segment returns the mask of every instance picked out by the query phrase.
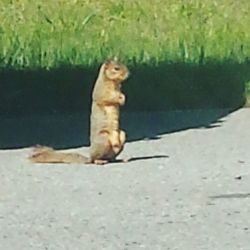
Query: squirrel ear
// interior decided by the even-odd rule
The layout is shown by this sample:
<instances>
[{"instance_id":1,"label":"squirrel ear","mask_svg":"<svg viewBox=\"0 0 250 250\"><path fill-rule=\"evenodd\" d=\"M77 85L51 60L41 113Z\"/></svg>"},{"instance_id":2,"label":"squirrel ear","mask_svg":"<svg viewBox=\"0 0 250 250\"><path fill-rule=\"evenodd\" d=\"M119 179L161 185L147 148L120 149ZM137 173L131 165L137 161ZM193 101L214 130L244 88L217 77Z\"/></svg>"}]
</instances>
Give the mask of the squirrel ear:
<instances>
[{"instance_id":1,"label":"squirrel ear","mask_svg":"<svg viewBox=\"0 0 250 250\"><path fill-rule=\"evenodd\" d=\"M113 60L116 62L118 62L118 57L116 56L118 55L114 56Z\"/></svg>"},{"instance_id":2,"label":"squirrel ear","mask_svg":"<svg viewBox=\"0 0 250 250\"><path fill-rule=\"evenodd\" d=\"M105 60L104 64L105 68L107 68L111 62L111 59L106 59L108 60Z\"/></svg>"}]
</instances>

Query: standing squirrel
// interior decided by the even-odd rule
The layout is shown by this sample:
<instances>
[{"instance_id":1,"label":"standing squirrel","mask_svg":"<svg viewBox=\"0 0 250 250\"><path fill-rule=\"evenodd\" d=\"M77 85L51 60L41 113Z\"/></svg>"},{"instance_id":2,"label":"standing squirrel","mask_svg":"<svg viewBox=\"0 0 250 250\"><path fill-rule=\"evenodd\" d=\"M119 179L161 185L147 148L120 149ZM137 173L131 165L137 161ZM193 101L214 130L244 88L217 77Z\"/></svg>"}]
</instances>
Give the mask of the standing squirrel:
<instances>
[{"instance_id":1,"label":"standing squirrel","mask_svg":"<svg viewBox=\"0 0 250 250\"><path fill-rule=\"evenodd\" d=\"M126 135L124 131L119 129L120 106L125 105L125 96L121 91L121 83L129 77L129 70L125 65L121 63L116 59L106 60L101 66L98 77L95 84L92 95L92 104L90 122L90 153L88 158L80 154L74 153L64 153L48 147L39 146L35 148L33 153L29 158L32 162L39 163L84 163L105 164L114 160L121 152L123 150L126 139Z\"/></svg>"}]
</instances>

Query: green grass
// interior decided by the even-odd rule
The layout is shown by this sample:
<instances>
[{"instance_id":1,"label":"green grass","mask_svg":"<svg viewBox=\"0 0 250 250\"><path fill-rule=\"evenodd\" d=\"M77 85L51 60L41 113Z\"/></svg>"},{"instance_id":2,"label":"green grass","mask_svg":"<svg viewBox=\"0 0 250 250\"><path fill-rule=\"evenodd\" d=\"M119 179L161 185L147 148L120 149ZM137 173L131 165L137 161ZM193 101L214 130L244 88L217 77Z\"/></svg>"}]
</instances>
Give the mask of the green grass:
<instances>
[{"instance_id":1,"label":"green grass","mask_svg":"<svg viewBox=\"0 0 250 250\"><path fill-rule=\"evenodd\" d=\"M229 60L238 63L243 63L249 61L250 55L250 0L244 0L237 1L231 0L116 0L56 0L52 1L46 0L1 0L0 5L0 68L10 68L14 69L55 68L65 65L76 66L86 66L95 65L104 59L113 55L119 55L125 62L133 64L158 64L164 62L204 64L212 61L221 62Z\"/></svg>"},{"instance_id":2,"label":"green grass","mask_svg":"<svg viewBox=\"0 0 250 250\"><path fill-rule=\"evenodd\" d=\"M37 110L75 110L89 107L92 86L95 80L99 64L106 58L117 55L128 64L132 74L124 88L128 98L127 109L158 110L214 107L241 107L250 94L250 0L86 0L0 0L0 77L4 90L0 95L0 113L19 113Z\"/></svg>"}]
</instances>

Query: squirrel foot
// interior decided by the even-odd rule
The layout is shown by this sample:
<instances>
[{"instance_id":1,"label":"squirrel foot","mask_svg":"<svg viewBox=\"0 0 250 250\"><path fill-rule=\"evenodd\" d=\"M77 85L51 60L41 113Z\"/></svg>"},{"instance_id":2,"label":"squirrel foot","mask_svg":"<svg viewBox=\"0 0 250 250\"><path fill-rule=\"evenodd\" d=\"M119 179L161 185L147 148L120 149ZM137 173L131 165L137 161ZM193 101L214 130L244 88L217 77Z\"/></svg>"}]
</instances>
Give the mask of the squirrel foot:
<instances>
[{"instance_id":1,"label":"squirrel foot","mask_svg":"<svg viewBox=\"0 0 250 250\"><path fill-rule=\"evenodd\" d=\"M95 161L94 159L94 164L99 165L103 165L109 162L107 161L109 160L105 160L97 159Z\"/></svg>"},{"instance_id":2,"label":"squirrel foot","mask_svg":"<svg viewBox=\"0 0 250 250\"><path fill-rule=\"evenodd\" d=\"M131 159L132 158L127 157L120 160L124 163L125 163L129 162Z\"/></svg>"}]
</instances>

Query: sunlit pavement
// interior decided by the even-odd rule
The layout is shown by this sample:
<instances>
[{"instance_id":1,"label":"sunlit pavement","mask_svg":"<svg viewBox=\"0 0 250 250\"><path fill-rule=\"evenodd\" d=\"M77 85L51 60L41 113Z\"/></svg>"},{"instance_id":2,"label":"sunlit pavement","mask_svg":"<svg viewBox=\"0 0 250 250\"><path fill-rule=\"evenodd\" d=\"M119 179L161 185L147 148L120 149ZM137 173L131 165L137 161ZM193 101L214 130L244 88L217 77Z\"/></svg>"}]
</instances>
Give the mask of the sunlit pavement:
<instances>
[{"instance_id":1,"label":"sunlit pavement","mask_svg":"<svg viewBox=\"0 0 250 250\"><path fill-rule=\"evenodd\" d=\"M29 139L21 145L22 140L21 134L30 134L23 128L19 128L15 145L15 130L9 140L7 126L15 128L14 118L2 119L2 135L3 139L1 146L6 149L0 150L0 249L9 250L50 249L90 250L111 249L146 249L197 250L204 249L223 250L249 250L250 228L249 216L250 212L250 109L241 109L234 112L222 111L195 111L124 114L123 127L128 133L129 140L120 158L131 157L131 161L127 163L114 163L103 166L85 165L39 164L35 165L28 162L27 158L31 150L28 145L35 142L34 138L42 138L53 133L54 124L51 117L46 117L51 121L47 128L52 130L38 135L29 128L31 134ZM58 139L65 129L70 128L64 126L55 138L42 140L60 147L81 146L77 139ZM85 146L73 150L88 154L87 147ZM24 125L25 121L18 119L15 124ZM34 127L39 127L41 123L33 123ZM85 142L87 146L87 135L83 135ZM67 133L66 138L71 138Z\"/></svg>"}]
</instances>

